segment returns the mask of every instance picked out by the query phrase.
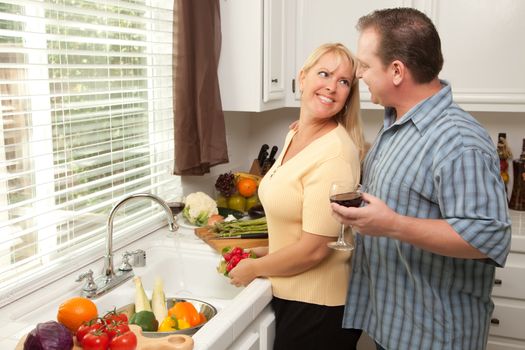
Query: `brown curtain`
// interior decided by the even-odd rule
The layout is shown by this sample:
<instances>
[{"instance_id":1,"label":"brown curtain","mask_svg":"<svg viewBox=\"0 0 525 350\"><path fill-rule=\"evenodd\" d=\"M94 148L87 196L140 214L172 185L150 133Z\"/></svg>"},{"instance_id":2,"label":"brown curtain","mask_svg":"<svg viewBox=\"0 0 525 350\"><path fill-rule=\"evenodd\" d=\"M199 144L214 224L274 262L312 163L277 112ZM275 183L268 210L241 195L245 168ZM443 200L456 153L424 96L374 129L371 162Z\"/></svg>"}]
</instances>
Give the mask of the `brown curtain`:
<instances>
[{"instance_id":1,"label":"brown curtain","mask_svg":"<svg viewBox=\"0 0 525 350\"><path fill-rule=\"evenodd\" d=\"M174 48L173 52L174 64L173 84L174 88L175 174L182 175L202 175L209 172L212 166L228 162L224 115L222 109L217 72L221 45L220 10L219 0L175 0L176 14L174 21Z\"/></svg>"}]
</instances>

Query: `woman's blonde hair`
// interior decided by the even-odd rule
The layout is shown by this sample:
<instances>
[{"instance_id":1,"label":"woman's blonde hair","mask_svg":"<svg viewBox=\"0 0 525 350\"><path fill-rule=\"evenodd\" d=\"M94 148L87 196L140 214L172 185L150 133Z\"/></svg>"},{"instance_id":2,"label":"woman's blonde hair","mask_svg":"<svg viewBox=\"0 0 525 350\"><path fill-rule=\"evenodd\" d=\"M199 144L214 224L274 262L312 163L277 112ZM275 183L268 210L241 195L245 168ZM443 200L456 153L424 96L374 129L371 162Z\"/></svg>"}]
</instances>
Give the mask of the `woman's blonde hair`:
<instances>
[{"instance_id":1,"label":"woman's blonde hair","mask_svg":"<svg viewBox=\"0 0 525 350\"><path fill-rule=\"evenodd\" d=\"M363 160L366 152L360 109L359 84L359 79L356 78L357 62L350 50L340 43L327 43L320 46L309 55L304 64L301 70L306 73L317 63L322 56L328 53L334 53L340 60L347 59L352 65L352 81L349 95L343 108L334 116L338 123L343 125L354 142L359 152L360 159Z\"/></svg>"}]
</instances>

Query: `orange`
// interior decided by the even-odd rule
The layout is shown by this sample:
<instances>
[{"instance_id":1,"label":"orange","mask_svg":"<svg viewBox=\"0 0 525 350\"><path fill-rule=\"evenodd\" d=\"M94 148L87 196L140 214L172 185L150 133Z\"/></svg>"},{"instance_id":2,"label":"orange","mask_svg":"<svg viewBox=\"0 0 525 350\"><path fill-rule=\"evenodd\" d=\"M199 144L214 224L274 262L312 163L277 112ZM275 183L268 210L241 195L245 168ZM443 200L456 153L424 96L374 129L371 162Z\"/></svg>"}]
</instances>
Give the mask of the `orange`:
<instances>
[{"instance_id":1,"label":"orange","mask_svg":"<svg viewBox=\"0 0 525 350\"><path fill-rule=\"evenodd\" d=\"M57 321L64 325L72 332L76 332L80 325L84 322L86 322L98 317L98 313L96 305L89 299L82 297L73 297L62 303L59 307L57 315Z\"/></svg>"},{"instance_id":2,"label":"orange","mask_svg":"<svg viewBox=\"0 0 525 350\"><path fill-rule=\"evenodd\" d=\"M198 312L192 303L185 301L181 302L176 302L173 307L168 310L168 315L177 318L177 320L183 320L187 322L192 327L201 323L201 318Z\"/></svg>"},{"instance_id":3,"label":"orange","mask_svg":"<svg viewBox=\"0 0 525 350\"><path fill-rule=\"evenodd\" d=\"M238 191L242 196L247 198L252 196L256 194L257 188L257 183L255 180L248 178L241 178L237 183L237 189Z\"/></svg>"}]
</instances>

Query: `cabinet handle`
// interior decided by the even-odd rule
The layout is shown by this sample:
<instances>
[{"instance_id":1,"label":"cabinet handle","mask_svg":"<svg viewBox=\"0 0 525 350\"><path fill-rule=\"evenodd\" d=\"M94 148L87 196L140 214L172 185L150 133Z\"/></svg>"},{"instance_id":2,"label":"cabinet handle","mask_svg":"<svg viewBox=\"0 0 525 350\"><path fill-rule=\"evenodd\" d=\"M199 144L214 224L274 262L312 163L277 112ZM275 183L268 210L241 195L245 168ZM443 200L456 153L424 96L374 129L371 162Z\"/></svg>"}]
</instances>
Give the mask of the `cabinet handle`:
<instances>
[{"instance_id":1,"label":"cabinet handle","mask_svg":"<svg viewBox=\"0 0 525 350\"><path fill-rule=\"evenodd\" d=\"M276 78L274 79L272 79L271 82L273 83L277 83L278 81L278 79Z\"/></svg>"},{"instance_id":2,"label":"cabinet handle","mask_svg":"<svg viewBox=\"0 0 525 350\"><path fill-rule=\"evenodd\" d=\"M494 282L495 285L502 285L502 280L500 279L495 279Z\"/></svg>"},{"instance_id":3,"label":"cabinet handle","mask_svg":"<svg viewBox=\"0 0 525 350\"><path fill-rule=\"evenodd\" d=\"M491 324L497 325L501 324L500 323L499 319L495 318L493 318L490 320Z\"/></svg>"}]
</instances>

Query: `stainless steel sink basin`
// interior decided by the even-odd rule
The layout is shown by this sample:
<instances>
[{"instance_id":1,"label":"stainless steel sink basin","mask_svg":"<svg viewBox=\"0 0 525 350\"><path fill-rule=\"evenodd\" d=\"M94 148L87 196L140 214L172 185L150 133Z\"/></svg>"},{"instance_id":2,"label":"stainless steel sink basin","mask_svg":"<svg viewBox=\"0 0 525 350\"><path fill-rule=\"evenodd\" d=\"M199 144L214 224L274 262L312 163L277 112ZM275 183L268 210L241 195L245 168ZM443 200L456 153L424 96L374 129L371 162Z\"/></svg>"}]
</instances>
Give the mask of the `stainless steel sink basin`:
<instances>
[{"instance_id":1,"label":"stainless steel sink basin","mask_svg":"<svg viewBox=\"0 0 525 350\"><path fill-rule=\"evenodd\" d=\"M167 309L171 308L176 302L184 301L191 302L199 313L203 313L207 321L201 324L188 328L175 331L165 332L160 332L142 331L143 335L147 337L162 337L174 334L178 334L193 335L203 326L217 314L217 310L214 306L207 302L195 299L188 298L166 297L167 301L166 305ZM135 304L131 303L117 309L118 312L122 312L126 313L129 319L135 312Z\"/></svg>"}]
</instances>

